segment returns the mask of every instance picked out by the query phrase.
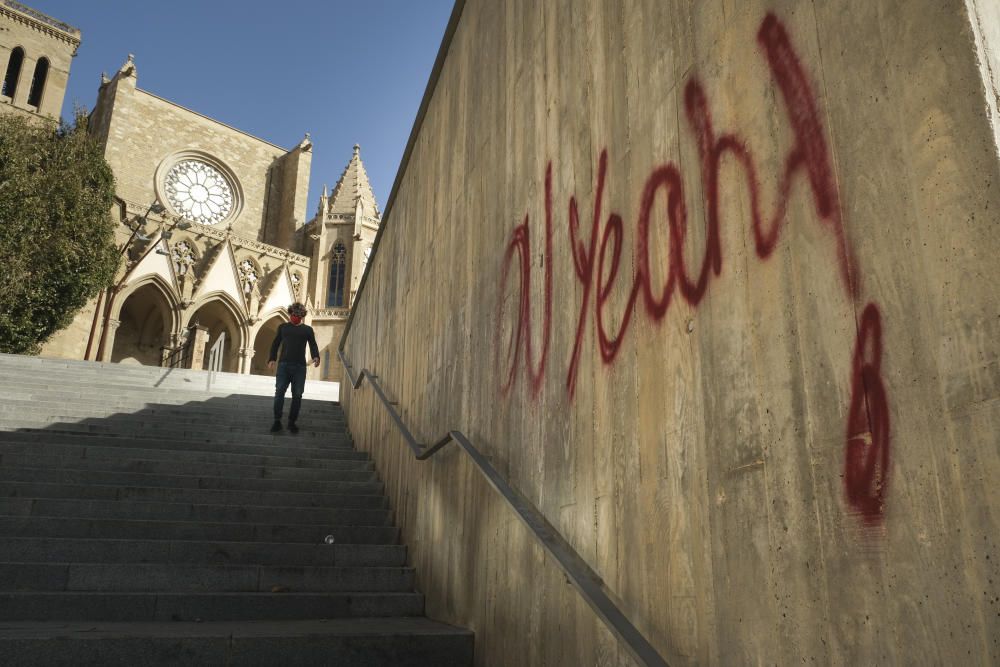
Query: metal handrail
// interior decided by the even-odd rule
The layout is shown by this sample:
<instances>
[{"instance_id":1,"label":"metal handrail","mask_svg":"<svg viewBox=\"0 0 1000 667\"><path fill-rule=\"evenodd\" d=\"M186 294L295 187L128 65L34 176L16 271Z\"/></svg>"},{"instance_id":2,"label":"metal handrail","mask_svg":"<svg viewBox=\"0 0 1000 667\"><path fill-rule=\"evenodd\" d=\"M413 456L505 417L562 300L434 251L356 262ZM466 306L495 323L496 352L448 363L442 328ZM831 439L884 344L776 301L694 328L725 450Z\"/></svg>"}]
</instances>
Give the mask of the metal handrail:
<instances>
[{"instance_id":1,"label":"metal handrail","mask_svg":"<svg viewBox=\"0 0 1000 667\"><path fill-rule=\"evenodd\" d=\"M424 462L450 442L456 442L475 464L492 487L506 500L544 548L552 555L563 572L593 610L637 662L650 667L667 667L667 662L645 638L608 596L602 579L531 502L508 482L459 430L450 430L431 446L420 444L406 426L392 402L388 400L378 380L378 376L363 367L356 377L342 349L338 349L338 356L354 389L358 389L366 378L389 414L417 460Z\"/></svg>"},{"instance_id":2,"label":"metal handrail","mask_svg":"<svg viewBox=\"0 0 1000 667\"><path fill-rule=\"evenodd\" d=\"M172 350L165 360L164 366L170 368L188 368L193 357L193 348L194 338L191 332L194 328L194 324L182 331L183 342Z\"/></svg>"},{"instance_id":3,"label":"metal handrail","mask_svg":"<svg viewBox=\"0 0 1000 667\"><path fill-rule=\"evenodd\" d=\"M224 330L212 346L209 353L209 362L207 371L206 386L206 391L210 391L212 383L215 378L215 374L222 371L226 337Z\"/></svg>"}]
</instances>

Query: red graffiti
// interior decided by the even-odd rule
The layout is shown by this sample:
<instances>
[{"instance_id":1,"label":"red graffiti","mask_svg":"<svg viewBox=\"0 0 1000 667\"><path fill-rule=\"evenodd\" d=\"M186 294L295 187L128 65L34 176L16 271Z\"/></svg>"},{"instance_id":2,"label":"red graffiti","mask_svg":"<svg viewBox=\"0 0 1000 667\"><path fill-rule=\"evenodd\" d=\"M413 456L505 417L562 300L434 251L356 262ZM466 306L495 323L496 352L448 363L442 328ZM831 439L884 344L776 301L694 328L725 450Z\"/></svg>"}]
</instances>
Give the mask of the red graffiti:
<instances>
[{"instance_id":1,"label":"red graffiti","mask_svg":"<svg viewBox=\"0 0 1000 667\"><path fill-rule=\"evenodd\" d=\"M878 308L869 303L862 314L853 362L851 401L848 416L844 477L847 501L866 523L879 523L883 515L889 462L890 418L886 391L881 375L882 340L881 323Z\"/></svg>"},{"instance_id":2,"label":"red graffiti","mask_svg":"<svg viewBox=\"0 0 1000 667\"><path fill-rule=\"evenodd\" d=\"M613 362L625 339L640 298L644 312L654 321L660 321L667 313L676 293L694 307L705 297L713 276L722 272L720 172L725 157L740 167L749 194L752 236L756 255L766 261L777 247L793 188L801 173L809 187L817 219L831 234L844 290L855 303L860 293L859 277L843 226L839 195L817 102L805 71L781 22L770 13L762 23L756 38L779 91L794 141L785 158L775 206L769 217L762 214L756 164L746 141L734 133L715 133L706 92L697 79L688 80L684 93L686 124L697 144L705 203L705 250L700 262L689 266L684 251L688 222L683 181L679 170L672 162L655 168L644 183L636 225L635 270L617 330L609 330L605 312L619 276L624 237L624 221L620 214L610 211L604 219L603 201L608 174L608 150L600 152L589 238L582 240L577 197L570 197L568 209L568 235L575 274L583 291L565 387L571 399L574 395L586 328L592 314L600 354L605 365ZM846 480L848 503L869 522L882 518L889 461L889 435L886 393L880 376L881 326L877 306L867 305L859 326L848 431ZM545 173L545 276L541 358L534 364L530 298L531 254L528 216L515 228L501 266L501 297L505 292L515 252L520 265L518 317L507 348L507 364L502 374L501 389L506 394L515 383L522 345L532 395L537 395L544 381L550 336L552 304L552 162ZM654 285L650 256L650 230L652 224L664 224L668 246L664 281ZM655 204L661 192L667 206L663 220L653 220Z\"/></svg>"},{"instance_id":3,"label":"red graffiti","mask_svg":"<svg viewBox=\"0 0 1000 667\"><path fill-rule=\"evenodd\" d=\"M506 286L513 257L516 251L519 264L519 299L517 309L517 323L507 350L508 368L507 376L502 382L502 390L505 394L515 381L522 339L524 343L527 370L533 395L539 391L543 381L550 340L552 300L552 186L551 163L549 163L545 178L545 228L546 232L544 262L544 304L541 358L535 368L531 329L531 251L529 215L525 215L524 222L516 227L505 251L501 269L501 290Z\"/></svg>"}]
</instances>

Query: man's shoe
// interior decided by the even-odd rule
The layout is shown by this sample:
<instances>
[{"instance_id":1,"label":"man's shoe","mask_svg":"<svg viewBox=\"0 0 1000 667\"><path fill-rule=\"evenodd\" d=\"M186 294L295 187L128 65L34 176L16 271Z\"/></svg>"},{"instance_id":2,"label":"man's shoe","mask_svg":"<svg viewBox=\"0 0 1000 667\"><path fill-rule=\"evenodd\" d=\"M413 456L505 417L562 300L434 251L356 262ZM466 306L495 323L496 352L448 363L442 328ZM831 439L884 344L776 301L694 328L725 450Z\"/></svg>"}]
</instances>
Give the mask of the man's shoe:
<instances>
[{"instance_id":1,"label":"man's shoe","mask_svg":"<svg viewBox=\"0 0 1000 667\"><path fill-rule=\"evenodd\" d=\"M275 420L270 429L270 433L276 433L282 430L282 424L280 420Z\"/></svg>"},{"instance_id":2,"label":"man's shoe","mask_svg":"<svg viewBox=\"0 0 1000 667\"><path fill-rule=\"evenodd\" d=\"M293 434L295 434L299 432L299 428L297 426L295 422L289 422L288 426L288 430Z\"/></svg>"}]
</instances>

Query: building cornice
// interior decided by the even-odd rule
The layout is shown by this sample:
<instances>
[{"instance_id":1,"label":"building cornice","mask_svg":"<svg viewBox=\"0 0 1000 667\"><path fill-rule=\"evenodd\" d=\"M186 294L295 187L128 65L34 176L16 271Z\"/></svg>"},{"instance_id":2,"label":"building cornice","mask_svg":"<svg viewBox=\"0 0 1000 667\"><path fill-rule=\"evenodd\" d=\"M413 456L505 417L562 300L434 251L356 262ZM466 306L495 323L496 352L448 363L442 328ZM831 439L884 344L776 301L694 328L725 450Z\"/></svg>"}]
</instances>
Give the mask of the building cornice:
<instances>
[{"instance_id":1,"label":"building cornice","mask_svg":"<svg viewBox=\"0 0 1000 667\"><path fill-rule=\"evenodd\" d=\"M221 242L228 239L234 248L243 248L263 254L279 260L287 260L290 265L294 265L303 269L308 269L311 260L306 256L275 246L242 236L230 230L188 221L190 225L188 232L198 236L203 236ZM142 216L148 214L148 205L142 204L121 198L126 204L127 214ZM162 218L162 224L168 229L172 227L170 218ZM148 215L150 221L156 221L160 216Z\"/></svg>"},{"instance_id":2,"label":"building cornice","mask_svg":"<svg viewBox=\"0 0 1000 667\"><path fill-rule=\"evenodd\" d=\"M342 308L323 308L321 309L313 309L311 314L313 320L326 320L330 319L337 320L345 320L349 317L350 309Z\"/></svg>"},{"instance_id":3,"label":"building cornice","mask_svg":"<svg viewBox=\"0 0 1000 667\"><path fill-rule=\"evenodd\" d=\"M13 0L0 0L0 15L4 16L68 44L74 48L71 54L75 56L81 42L81 34L79 29L55 19Z\"/></svg>"}]
</instances>

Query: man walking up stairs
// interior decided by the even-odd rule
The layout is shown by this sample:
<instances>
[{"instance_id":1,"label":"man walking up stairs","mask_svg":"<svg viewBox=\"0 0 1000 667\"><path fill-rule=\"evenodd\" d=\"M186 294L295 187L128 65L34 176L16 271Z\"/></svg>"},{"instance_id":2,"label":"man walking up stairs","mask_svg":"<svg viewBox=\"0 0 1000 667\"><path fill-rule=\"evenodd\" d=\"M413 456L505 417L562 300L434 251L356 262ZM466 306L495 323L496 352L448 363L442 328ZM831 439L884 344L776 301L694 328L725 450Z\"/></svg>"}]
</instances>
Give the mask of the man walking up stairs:
<instances>
[{"instance_id":1,"label":"man walking up stairs","mask_svg":"<svg viewBox=\"0 0 1000 667\"><path fill-rule=\"evenodd\" d=\"M301 409L311 428L294 440L261 433L259 421L268 414L272 379L261 385L243 376L219 375L215 393L207 393L202 372L0 355L0 642L0 664L11 665L472 665L473 639L471 632L427 619L386 501L368 456L354 450L337 403L306 399ZM258 395L228 394L225 387L240 387Z\"/></svg>"}]
</instances>

